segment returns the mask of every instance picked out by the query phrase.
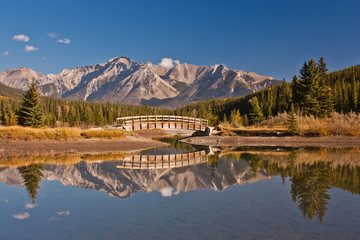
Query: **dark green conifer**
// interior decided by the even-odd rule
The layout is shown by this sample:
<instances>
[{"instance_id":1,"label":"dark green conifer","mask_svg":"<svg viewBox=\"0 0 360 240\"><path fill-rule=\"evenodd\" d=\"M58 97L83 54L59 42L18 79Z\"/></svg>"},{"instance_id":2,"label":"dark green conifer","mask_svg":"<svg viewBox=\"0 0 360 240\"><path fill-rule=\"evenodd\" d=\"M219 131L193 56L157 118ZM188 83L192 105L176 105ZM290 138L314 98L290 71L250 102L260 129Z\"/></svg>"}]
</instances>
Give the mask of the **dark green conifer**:
<instances>
[{"instance_id":1,"label":"dark green conifer","mask_svg":"<svg viewBox=\"0 0 360 240\"><path fill-rule=\"evenodd\" d=\"M291 104L291 108L287 119L287 123L289 131L292 135L296 135L299 134L299 130L298 123L294 109L293 104Z\"/></svg>"},{"instance_id":2,"label":"dark green conifer","mask_svg":"<svg viewBox=\"0 0 360 240\"><path fill-rule=\"evenodd\" d=\"M250 106L249 120L249 124L252 125L257 123L263 120L264 120L264 116L260 108L259 103L257 97L255 97L251 99L250 102L251 108Z\"/></svg>"},{"instance_id":3,"label":"dark green conifer","mask_svg":"<svg viewBox=\"0 0 360 240\"><path fill-rule=\"evenodd\" d=\"M19 125L24 126L39 127L43 126L44 122L44 111L40 104L40 95L37 91L37 87L34 79L33 79L29 86L29 88L26 92L23 99L22 105L18 113L18 121Z\"/></svg>"},{"instance_id":4,"label":"dark green conifer","mask_svg":"<svg viewBox=\"0 0 360 240\"><path fill-rule=\"evenodd\" d=\"M329 116L333 110L333 101L331 93L331 87L326 74L327 70L323 57L322 56L317 64L314 59L311 58L308 62L304 62L303 66L299 73L300 73L299 78L295 75L293 79L292 86L292 99L297 108L299 108L303 114L308 115L312 115L318 117L322 117Z\"/></svg>"},{"instance_id":5,"label":"dark green conifer","mask_svg":"<svg viewBox=\"0 0 360 240\"><path fill-rule=\"evenodd\" d=\"M95 125L99 126L103 126L104 124L104 120L102 108L100 105L98 106L97 107L94 114L95 114L94 117L94 119Z\"/></svg>"},{"instance_id":6,"label":"dark green conifer","mask_svg":"<svg viewBox=\"0 0 360 240\"><path fill-rule=\"evenodd\" d=\"M328 79L327 74L328 69L326 68L326 64L323 57L321 57L318 64L319 74L319 88L317 96L319 104L319 109L318 116L321 117L329 117L334 108L331 85Z\"/></svg>"}]
</instances>

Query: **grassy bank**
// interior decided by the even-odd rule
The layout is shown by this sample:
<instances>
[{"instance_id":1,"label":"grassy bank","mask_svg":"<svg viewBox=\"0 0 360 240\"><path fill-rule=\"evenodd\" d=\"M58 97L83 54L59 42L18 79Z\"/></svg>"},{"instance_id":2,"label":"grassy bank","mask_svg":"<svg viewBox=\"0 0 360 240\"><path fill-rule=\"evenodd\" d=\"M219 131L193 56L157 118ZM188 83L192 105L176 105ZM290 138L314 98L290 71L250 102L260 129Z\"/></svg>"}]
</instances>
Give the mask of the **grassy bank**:
<instances>
[{"instance_id":1,"label":"grassy bank","mask_svg":"<svg viewBox=\"0 0 360 240\"><path fill-rule=\"evenodd\" d=\"M0 127L0 139L23 140L65 140L88 139L94 138L109 139L120 139L126 136L125 132L122 130L117 130L103 129L99 130L85 129L65 127L61 128L34 128L14 126L15 127Z\"/></svg>"},{"instance_id":2,"label":"grassy bank","mask_svg":"<svg viewBox=\"0 0 360 240\"><path fill-rule=\"evenodd\" d=\"M311 116L296 116L300 136L360 136L360 115L355 113L341 114L334 112L331 117L322 119ZM287 123L288 115L287 113L281 113L274 117L272 117L253 126L244 126L234 127L229 123L219 125L225 135L257 135L257 136L273 134L274 135L279 134L290 134Z\"/></svg>"},{"instance_id":3,"label":"grassy bank","mask_svg":"<svg viewBox=\"0 0 360 240\"><path fill-rule=\"evenodd\" d=\"M360 136L360 115L355 113L341 114L334 112L331 117L319 119L312 116L297 116L298 125L299 131L299 135L306 136ZM260 125L277 126L286 126L287 124L288 115L285 112L269 119L261 123Z\"/></svg>"}]
</instances>

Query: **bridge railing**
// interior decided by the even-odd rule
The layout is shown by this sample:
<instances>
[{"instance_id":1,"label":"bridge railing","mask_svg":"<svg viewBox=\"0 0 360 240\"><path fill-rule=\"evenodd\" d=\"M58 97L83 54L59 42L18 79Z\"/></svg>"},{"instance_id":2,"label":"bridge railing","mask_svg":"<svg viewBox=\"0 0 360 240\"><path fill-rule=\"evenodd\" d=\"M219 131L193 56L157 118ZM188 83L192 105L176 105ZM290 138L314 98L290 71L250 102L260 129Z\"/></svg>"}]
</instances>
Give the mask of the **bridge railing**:
<instances>
[{"instance_id":1,"label":"bridge railing","mask_svg":"<svg viewBox=\"0 0 360 240\"><path fill-rule=\"evenodd\" d=\"M204 131L208 125L208 120L199 118L187 117L183 116L165 115L150 115L146 116L134 116L117 118L118 125L121 125L125 127L125 129L130 130L157 129L164 128L177 128Z\"/></svg>"}]
</instances>

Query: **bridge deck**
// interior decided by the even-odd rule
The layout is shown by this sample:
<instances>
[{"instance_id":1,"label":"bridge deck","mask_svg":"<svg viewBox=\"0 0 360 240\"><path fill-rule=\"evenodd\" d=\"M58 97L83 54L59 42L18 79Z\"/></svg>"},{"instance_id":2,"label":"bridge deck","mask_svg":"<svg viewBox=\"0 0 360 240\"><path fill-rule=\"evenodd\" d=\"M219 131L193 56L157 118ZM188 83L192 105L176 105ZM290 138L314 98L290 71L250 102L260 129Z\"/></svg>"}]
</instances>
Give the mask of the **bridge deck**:
<instances>
[{"instance_id":1,"label":"bridge deck","mask_svg":"<svg viewBox=\"0 0 360 240\"><path fill-rule=\"evenodd\" d=\"M117 118L118 125L122 125L126 130L134 130L157 129L164 129L177 128L195 130L205 131L205 130L208 125L208 120L199 118L188 117L182 116L158 115L149 115L147 116L134 116Z\"/></svg>"}]
</instances>

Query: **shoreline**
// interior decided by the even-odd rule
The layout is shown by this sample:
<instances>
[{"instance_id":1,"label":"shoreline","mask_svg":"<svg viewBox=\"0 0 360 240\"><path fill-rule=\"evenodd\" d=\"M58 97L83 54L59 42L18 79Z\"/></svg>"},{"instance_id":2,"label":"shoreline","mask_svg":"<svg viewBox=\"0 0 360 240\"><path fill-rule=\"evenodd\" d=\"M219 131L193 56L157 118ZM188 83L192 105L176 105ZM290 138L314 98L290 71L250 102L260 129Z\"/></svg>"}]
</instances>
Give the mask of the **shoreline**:
<instances>
[{"instance_id":1,"label":"shoreline","mask_svg":"<svg viewBox=\"0 0 360 240\"><path fill-rule=\"evenodd\" d=\"M332 147L341 148L360 147L360 137L340 136L333 136L311 137L292 136L280 137L271 137L253 136L249 137L245 136L203 136L199 137L189 137L181 139L180 141L183 142L196 145L203 145L212 147L223 146L232 146L237 147L246 146L261 147L259 146L280 147Z\"/></svg>"},{"instance_id":2,"label":"shoreline","mask_svg":"<svg viewBox=\"0 0 360 240\"><path fill-rule=\"evenodd\" d=\"M0 139L0 157L13 157L35 155L39 156L69 154L86 154L109 153L127 153L136 152L148 149L168 146L168 144L163 142L153 140L146 138L132 136L128 136L121 139L85 139L61 141L57 140L33 140L29 141L23 140L8 140Z\"/></svg>"}]
</instances>

